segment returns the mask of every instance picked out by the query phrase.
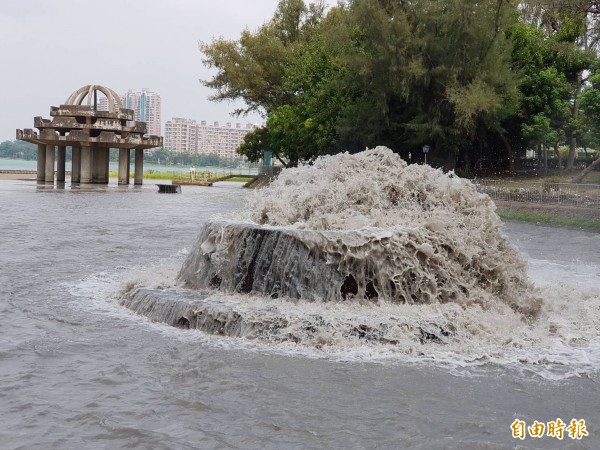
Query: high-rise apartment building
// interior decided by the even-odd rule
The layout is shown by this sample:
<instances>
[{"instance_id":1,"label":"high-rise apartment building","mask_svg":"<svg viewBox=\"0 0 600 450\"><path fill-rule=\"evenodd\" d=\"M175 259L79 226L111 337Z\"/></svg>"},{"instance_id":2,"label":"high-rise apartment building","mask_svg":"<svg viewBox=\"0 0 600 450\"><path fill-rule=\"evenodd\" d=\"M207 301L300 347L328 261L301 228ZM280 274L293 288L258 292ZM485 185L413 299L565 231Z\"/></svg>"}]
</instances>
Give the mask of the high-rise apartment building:
<instances>
[{"instance_id":1,"label":"high-rise apartment building","mask_svg":"<svg viewBox=\"0 0 600 450\"><path fill-rule=\"evenodd\" d=\"M130 109L134 110L134 117L136 121L141 121L147 123L147 134L161 136L161 96L158 94L144 87L141 91L137 91L130 89L122 98L124 107Z\"/></svg>"},{"instance_id":2,"label":"high-rise apartment building","mask_svg":"<svg viewBox=\"0 0 600 450\"><path fill-rule=\"evenodd\" d=\"M246 134L254 129L253 124L247 124L243 129L239 122L233 127L231 123L227 122L226 126L220 126L218 121L208 125L206 121L202 121L198 124L195 120L179 118L175 118L166 122L165 127L164 147L168 150L182 152L188 152L206 154L216 154L223 158L234 158L238 156L236 150L242 142Z\"/></svg>"},{"instance_id":3,"label":"high-rise apartment building","mask_svg":"<svg viewBox=\"0 0 600 450\"><path fill-rule=\"evenodd\" d=\"M100 96L97 100L97 110L102 111L109 111L108 101L109 100L105 97ZM118 108L118 103L119 102L115 101L115 108ZM121 99L122 101L122 96Z\"/></svg>"},{"instance_id":4,"label":"high-rise apartment building","mask_svg":"<svg viewBox=\"0 0 600 450\"><path fill-rule=\"evenodd\" d=\"M180 118L174 118L165 123L165 128L164 147L169 150L181 152L197 153L197 124L195 120Z\"/></svg>"},{"instance_id":5,"label":"high-rise apartment building","mask_svg":"<svg viewBox=\"0 0 600 450\"><path fill-rule=\"evenodd\" d=\"M161 99L160 95L145 88L141 91L129 90L126 94L121 96L122 103L124 108L130 109L134 110L134 120L140 122L145 122L147 125L147 134L152 135L161 136ZM98 110L108 111L108 101L106 97L100 97L98 100Z\"/></svg>"}]
</instances>

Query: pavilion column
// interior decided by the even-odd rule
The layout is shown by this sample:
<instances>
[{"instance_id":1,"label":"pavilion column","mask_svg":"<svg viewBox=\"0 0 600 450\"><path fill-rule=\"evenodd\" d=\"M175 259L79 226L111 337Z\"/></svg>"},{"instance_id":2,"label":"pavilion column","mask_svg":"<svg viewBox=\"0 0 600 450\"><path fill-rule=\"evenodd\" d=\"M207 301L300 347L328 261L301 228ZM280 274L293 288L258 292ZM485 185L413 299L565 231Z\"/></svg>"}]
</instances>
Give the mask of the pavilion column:
<instances>
[{"instance_id":1,"label":"pavilion column","mask_svg":"<svg viewBox=\"0 0 600 450\"><path fill-rule=\"evenodd\" d=\"M81 147L77 146L72 146L72 162L71 179L71 183L80 183L81 179Z\"/></svg>"},{"instance_id":2,"label":"pavilion column","mask_svg":"<svg viewBox=\"0 0 600 450\"><path fill-rule=\"evenodd\" d=\"M99 147L94 147L92 156L93 162L93 172L92 177L94 182L106 184L108 183L109 149L107 148L101 147L97 146Z\"/></svg>"},{"instance_id":3,"label":"pavilion column","mask_svg":"<svg viewBox=\"0 0 600 450\"><path fill-rule=\"evenodd\" d=\"M128 185L130 181L130 149L124 148L119 148L119 162L118 185Z\"/></svg>"},{"instance_id":4,"label":"pavilion column","mask_svg":"<svg viewBox=\"0 0 600 450\"><path fill-rule=\"evenodd\" d=\"M90 183L92 178L91 167L92 161L91 154L91 150L89 145L82 145L80 150L80 167L81 165L80 174L80 183Z\"/></svg>"},{"instance_id":5,"label":"pavilion column","mask_svg":"<svg viewBox=\"0 0 600 450\"><path fill-rule=\"evenodd\" d=\"M57 182L64 182L65 178L66 150L66 146L58 146L57 151Z\"/></svg>"},{"instance_id":6,"label":"pavilion column","mask_svg":"<svg viewBox=\"0 0 600 450\"><path fill-rule=\"evenodd\" d=\"M45 177L46 155L46 144L38 144L37 165L37 183L45 183Z\"/></svg>"},{"instance_id":7,"label":"pavilion column","mask_svg":"<svg viewBox=\"0 0 600 450\"><path fill-rule=\"evenodd\" d=\"M54 184L54 176L55 154L55 146L52 144L46 144L46 152L45 183L50 184Z\"/></svg>"},{"instance_id":8,"label":"pavilion column","mask_svg":"<svg viewBox=\"0 0 600 450\"><path fill-rule=\"evenodd\" d=\"M144 149L135 149L135 168L134 181L134 185L143 185L143 155Z\"/></svg>"},{"instance_id":9,"label":"pavilion column","mask_svg":"<svg viewBox=\"0 0 600 450\"><path fill-rule=\"evenodd\" d=\"M90 182L95 184L98 180L99 171L98 168L98 160L99 156L98 153L98 149L95 144L90 144Z\"/></svg>"},{"instance_id":10,"label":"pavilion column","mask_svg":"<svg viewBox=\"0 0 600 450\"><path fill-rule=\"evenodd\" d=\"M105 182L107 185L110 179L110 148L106 147L106 158L104 161L104 172L106 175Z\"/></svg>"},{"instance_id":11,"label":"pavilion column","mask_svg":"<svg viewBox=\"0 0 600 450\"><path fill-rule=\"evenodd\" d=\"M109 184L110 172L110 153L111 149L110 148L106 148L105 167L105 174L106 172L105 183L108 184Z\"/></svg>"}]
</instances>

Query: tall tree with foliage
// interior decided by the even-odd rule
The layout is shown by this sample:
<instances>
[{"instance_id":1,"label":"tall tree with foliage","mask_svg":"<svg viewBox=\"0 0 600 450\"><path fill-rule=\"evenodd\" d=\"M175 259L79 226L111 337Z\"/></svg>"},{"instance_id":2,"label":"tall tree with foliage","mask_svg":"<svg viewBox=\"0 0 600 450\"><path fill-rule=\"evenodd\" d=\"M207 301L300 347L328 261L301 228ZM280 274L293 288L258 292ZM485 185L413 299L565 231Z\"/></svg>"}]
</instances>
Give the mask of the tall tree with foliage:
<instances>
[{"instance_id":1,"label":"tall tree with foliage","mask_svg":"<svg viewBox=\"0 0 600 450\"><path fill-rule=\"evenodd\" d=\"M260 159L263 151L268 148L273 151L275 157L285 164L295 164L308 156L322 153L319 149L328 145L322 126L315 123L314 110L306 110L310 106L305 102L303 109L297 106L300 94L307 91L307 86L318 72L328 68L320 63L323 59L316 44L316 30L324 15L324 6L322 2L307 5L301 0L281 0L273 17L255 32L245 30L238 41L215 40L209 44L201 44L201 50L205 56L204 64L217 69L217 75L210 80L205 81L205 85L216 90L213 101L242 99L248 107L236 111L237 115L255 111L267 118L267 126L248 134L238 151L253 161Z\"/></svg>"},{"instance_id":2,"label":"tall tree with foliage","mask_svg":"<svg viewBox=\"0 0 600 450\"><path fill-rule=\"evenodd\" d=\"M572 146L584 131L586 118L580 113L580 94L586 85L583 76L596 58L593 49L597 42L591 2L574 1L530 0L519 4L506 0L409 0L350 0L332 8L325 14L322 3L306 5L302 0L282 0L272 18L255 31L245 30L237 41L218 39L201 47L207 65L216 69L216 75L204 83L215 90L214 100L243 100L246 105L235 113L260 112L266 119L266 125L247 136L239 151L255 162L267 148L285 164L293 165L326 153L348 150L355 151L376 145L387 145L407 158L409 153L416 154L424 143L432 145L434 158L452 168L456 162L469 169L477 159L492 159L497 163L510 163L530 145L551 148L568 139Z\"/></svg>"},{"instance_id":3,"label":"tall tree with foliage","mask_svg":"<svg viewBox=\"0 0 600 450\"><path fill-rule=\"evenodd\" d=\"M211 43L200 43L200 49L204 56L203 62L209 67L216 69L217 73L212 79L203 81L204 85L216 91L210 100L217 101L243 100L247 108L234 111L238 115L251 112L256 112L266 115L274 108L288 103L291 99L288 93L282 91L282 80L287 62L306 38L318 24L324 12L323 3L311 4L308 8L302 0L281 0L273 17L254 33L247 29L243 31L239 40L214 39Z\"/></svg>"},{"instance_id":4,"label":"tall tree with foliage","mask_svg":"<svg viewBox=\"0 0 600 450\"><path fill-rule=\"evenodd\" d=\"M564 141L565 137L570 130L573 84L571 80L575 78L579 65L574 68L564 62L564 55L556 47L556 42L548 38L542 29L533 24L521 22L514 25L509 34L514 44L512 61L514 70L520 75L519 89L521 96L517 114L508 119L509 127L514 130L517 138L522 137L525 143L523 150L532 146L539 149L544 148L544 155L547 155L546 147L554 147L556 153L560 142Z\"/></svg>"},{"instance_id":5,"label":"tall tree with foliage","mask_svg":"<svg viewBox=\"0 0 600 450\"><path fill-rule=\"evenodd\" d=\"M327 35L335 29L334 13L321 23L319 32L311 34L298 52L290 58L284 70L283 90L292 98L290 102L273 110L269 115L267 122L269 148L286 158L288 164L294 165L303 160L308 160L317 156L340 151L337 123L340 113L349 101L347 85L342 84L345 68L336 58L336 51Z\"/></svg>"},{"instance_id":6,"label":"tall tree with foliage","mask_svg":"<svg viewBox=\"0 0 600 450\"><path fill-rule=\"evenodd\" d=\"M584 136L587 144L592 144L596 149L600 149L600 61L598 61L593 68L589 77L589 83L584 89L581 94L580 99L581 108L583 112L583 126L586 133ZM595 167L600 165L600 156L589 165L576 176L571 182L580 183Z\"/></svg>"},{"instance_id":7,"label":"tall tree with foliage","mask_svg":"<svg viewBox=\"0 0 600 450\"><path fill-rule=\"evenodd\" d=\"M564 73L572 85L570 116L568 125L566 129L569 152L567 160L567 169L573 169L578 140L583 132L582 125L583 121L580 115L580 95L587 81L585 75L592 66L597 58L597 51L600 40L600 28L599 24L600 10L596 1L588 0L530 0L525 3L525 19L544 30L549 44L553 45L557 57L554 65L558 71Z\"/></svg>"},{"instance_id":8,"label":"tall tree with foliage","mask_svg":"<svg viewBox=\"0 0 600 450\"><path fill-rule=\"evenodd\" d=\"M205 85L216 89L215 100L243 99L249 107L244 112L259 110L267 115L267 140L272 150L287 157L291 164L327 152L384 144L407 153L426 142L433 143L438 154L448 156L451 166L461 150L468 154L474 140L484 130L503 135L501 120L514 111L517 97L516 78L510 68L511 44L504 32L516 18L514 7L504 0L484 0L475 4L467 0L444 2L429 0L406 2L355 0L331 10L325 19L322 15L322 7L289 0L281 2L273 18L255 33L244 31L239 41L216 41L202 46L207 64L218 69L217 75ZM241 149L256 158L250 141Z\"/></svg>"},{"instance_id":9,"label":"tall tree with foliage","mask_svg":"<svg viewBox=\"0 0 600 450\"><path fill-rule=\"evenodd\" d=\"M366 125L364 135L356 136L368 145L383 142L395 148L404 148L406 153L413 151L425 143L433 144L435 153L447 160L448 166L453 166L458 155L462 152L465 160L469 161L474 142L483 130L503 135L502 120L514 112L518 99L517 79L510 65L512 45L505 32L516 19L515 8L503 0L486 0L476 3L466 0L439 1L421 0L406 2L356 0L350 3L350 25L352 45L348 58L353 78L352 83L365 93L346 117L349 129L356 128L358 121Z\"/></svg>"}]
</instances>

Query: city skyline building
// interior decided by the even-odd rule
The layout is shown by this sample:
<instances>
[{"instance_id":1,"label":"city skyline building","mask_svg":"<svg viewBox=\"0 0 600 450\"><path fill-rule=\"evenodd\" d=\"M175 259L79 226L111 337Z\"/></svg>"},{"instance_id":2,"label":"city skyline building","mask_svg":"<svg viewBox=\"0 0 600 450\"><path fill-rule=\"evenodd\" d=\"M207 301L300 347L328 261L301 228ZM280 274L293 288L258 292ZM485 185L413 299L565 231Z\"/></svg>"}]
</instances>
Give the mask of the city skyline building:
<instances>
[{"instance_id":1,"label":"city skyline building","mask_svg":"<svg viewBox=\"0 0 600 450\"><path fill-rule=\"evenodd\" d=\"M197 153L197 123L195 120L182 118L173 118L165 123L165 133L164 148L172 151L183 152Z\"/></svg>"},{"instance_id":2,"label":"city skyline building","mask_svg":"<svg viewBox=\"0 0 600 450\"><path fill-rule=\"evenodd\" d=\"M161 114L162 106L161 96L157 93L152 91L147 88L143 88L140 92L131 88L122 98L124 107L133 110L135 119L137 121L145 122L147 125L148 134L160 136L162 128Z\"/></svg>"},{"instance_id":3,"label":"city skyline building","mask_svg":"<svg viewBox=\"0 0 600 450\"><path fill-rule=\"evenodd\" d=\"M202 154L215 154L223 158L231 159L240 156L235 152L242 142L246 134L253 130L255 126L249 123L242 127L241 123L236 123L233 127L231 122L227 122L225 126L220 125L218 121L209 124L205 121L198 122L192 119L180 118L173 118L165 123L164 149L179 152L186 152Z\"/></svg>"},{"instance_id":4,"label":"city skyline building","mask_svg":"<svg viewBox=\"0 0 600 450\"><path fill-rule=\"evenodd\" d=\"M124 108L130 109L134 111L134 120L138 122L145 122L147 126L147 135L162 136L162 122L161 118L162 104L162 100L160 95L144 87L140 92L130 88L126 93L120 96ZM98 110L108 111L108 101L106 97L100 97L98 100Z\"/></svg>"}]
</instances>

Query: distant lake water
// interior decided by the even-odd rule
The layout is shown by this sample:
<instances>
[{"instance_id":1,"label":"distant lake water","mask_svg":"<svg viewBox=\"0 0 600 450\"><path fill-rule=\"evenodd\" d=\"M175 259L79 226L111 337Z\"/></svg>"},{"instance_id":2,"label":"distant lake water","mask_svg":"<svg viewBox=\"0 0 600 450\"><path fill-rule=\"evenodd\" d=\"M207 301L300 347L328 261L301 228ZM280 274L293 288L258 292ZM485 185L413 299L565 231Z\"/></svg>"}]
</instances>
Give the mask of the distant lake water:
<instances>
[{"instance_id":1,"label":"distant lake water","mask_svg":"<svg viewBox=\"0 0 600 450\"><path fill-rule=\"evenodd\" d=\"M37 161L33 160L14 159L0 158L0 170L37 170ZM70 161L67 164L67 170L70 170Z\"/></svg>"},{"instance_id":2,"label":"distant lake water","mask_svg":"<svg viewBox=\"0 0 600 450\"><path fill-rule=\"evenodd\" d=\"M37 170L37 160L12 159L6 158L0 158L0 170ZM180 172L189 173L190 166L152 164L144 162L144 172L152 171L167 172ZM210 166L206 167L196 167L196 173L204 171L219 173L228 173L233 168L225 167ZM235 168L236 172L240 171L244 173L253 174L257 173L257 169L246 166L239 169ZM118 162L114 161L109 163L110 171L118 172ZM71 171L71 162L67 160L66 165L66 171ZM131 167L131 171L135 170L132 162Z\"/></svg>"}]
</instances>

